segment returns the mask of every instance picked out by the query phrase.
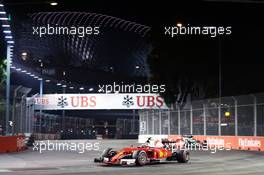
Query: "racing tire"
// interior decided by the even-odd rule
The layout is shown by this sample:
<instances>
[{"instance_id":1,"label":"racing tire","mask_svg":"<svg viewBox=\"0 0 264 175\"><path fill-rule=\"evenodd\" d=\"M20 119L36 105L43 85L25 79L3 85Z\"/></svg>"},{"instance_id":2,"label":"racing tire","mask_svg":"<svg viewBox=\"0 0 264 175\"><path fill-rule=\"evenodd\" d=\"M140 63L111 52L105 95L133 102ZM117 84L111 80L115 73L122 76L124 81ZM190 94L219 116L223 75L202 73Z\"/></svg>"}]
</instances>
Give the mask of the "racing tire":
<instances>
[{"instance_id":1,"label":"racing tire","mask_svg":"<svg viewBox=\"0 0 264 175\"><path fill-rule=\"evenodd\" d=\"M111 152L112 148L106 148L102 153L100 157L101 158L103 159L105 157L109 157L109 153Z\"/></svg>"},{"instance_id":2,"label":"racing tire","mask_svg":"<svg viewBox=\"0 0 264 175\"><path fill-rule=\"evenodd\" d=\"M102 162L102 159L100 158L94 158L94 162L97 163Z\"/></svg>"},{"instance_id":3,"label":"racing tire","mask_svg":"<svg viewBox=\"0 0 264 175\"><path fill-rule=\"evenodd\" d=\"M102 153L100 157L101 161L102 160L106 157L107 158L111 158L116 155L116 151L112 150L112 148L106 148Z\"/></svg>"},{"instance_id":4,"label":"racing tire","mask_svg":"<svg viewBox=\"0 0 264 175\"><path fill-rule=\"evenodd\" d=\"M143 165L147 164L148 159L147 154L145 151L141 150L138 150L134 152L133 151L132 158L136 160L136 162L135 160L136 165L141 166L145 166Z\"/></svg>"},{"instance_id":5,"label":"racing tire","mask_svg":"<svg viewBox=\"0 0 264 175\"><path fill-rule=\"evenodd\" d=\"M190 155L189 151L183 150L179 150L181 151L177 152L176 158L179 163L187 163L190 159Z\"/></svg>"}]
</instances>

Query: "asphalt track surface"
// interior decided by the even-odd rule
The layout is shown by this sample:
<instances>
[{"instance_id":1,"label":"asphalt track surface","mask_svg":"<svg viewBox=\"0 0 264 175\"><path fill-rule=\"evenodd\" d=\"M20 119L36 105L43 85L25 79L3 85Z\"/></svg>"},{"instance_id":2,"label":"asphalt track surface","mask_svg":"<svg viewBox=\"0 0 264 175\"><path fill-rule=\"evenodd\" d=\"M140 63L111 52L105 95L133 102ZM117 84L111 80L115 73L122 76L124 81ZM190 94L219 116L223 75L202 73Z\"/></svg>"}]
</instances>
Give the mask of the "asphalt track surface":
<instances>
[{"instance_id":1,"label":"asphalt track surface","mask_svg":"<svg viewBox=\"0 0 264 175\"><path fill-rule=\"evenodd\" d=\"M218 151L213 154L208 151L191 151L191 158L190 162L185 164L173 162L169 162L150 165L147 165L143 167L131 167L109 166L93 163L93 158L98 156L103 149L107 147L121 148L125 146L133 145L137 145L137 140L77 140L68 142L87 142L92 143L99 142L100 151L88 151L82 154L75 151L46 151L40 154L38 151L28 150L24 152L17 153L1 154L0 157L0 175L46 175L124 175L169 175L173 174L188 175L204 175L208 174L221 175L259 175L264 173L264 153L249 151Z\"/></svg>"}]
</instances>

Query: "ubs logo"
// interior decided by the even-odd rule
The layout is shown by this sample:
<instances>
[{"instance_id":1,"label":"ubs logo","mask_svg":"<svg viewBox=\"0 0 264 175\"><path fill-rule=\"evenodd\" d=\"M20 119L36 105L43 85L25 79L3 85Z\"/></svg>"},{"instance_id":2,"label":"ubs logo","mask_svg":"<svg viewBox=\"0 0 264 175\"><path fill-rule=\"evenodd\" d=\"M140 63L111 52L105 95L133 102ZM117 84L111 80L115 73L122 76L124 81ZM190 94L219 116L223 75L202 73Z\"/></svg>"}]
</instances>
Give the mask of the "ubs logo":
<instances>
[{"instance_id":1,"label":"ubs logo","mask_svg":"<svg viewBox=\"0 0 264 175\"><path fill-rule=\"evenodd\" d=\"M129 95L127 95L123 98L124 100L122 104L122 105L127 107L128 109L129 107L134 105L133 99L134 98L129 96Z\"/></svg>"}]
</instances>

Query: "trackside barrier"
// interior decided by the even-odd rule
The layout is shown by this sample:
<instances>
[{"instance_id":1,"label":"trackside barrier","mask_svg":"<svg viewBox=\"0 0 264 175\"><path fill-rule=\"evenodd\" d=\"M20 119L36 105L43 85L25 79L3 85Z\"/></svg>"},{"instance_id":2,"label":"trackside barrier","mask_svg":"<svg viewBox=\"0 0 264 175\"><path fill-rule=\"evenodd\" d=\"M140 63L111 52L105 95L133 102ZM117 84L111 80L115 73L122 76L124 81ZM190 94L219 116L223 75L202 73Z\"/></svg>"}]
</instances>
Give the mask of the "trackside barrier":
<instances>
[{"instance_id":1,"label":"trackside barrier","mask_svg":"<svg viewBox=\"0 0 264 175\"><path fill-rule=\"evenodd\" d=\"M27 149L27 148L25 144L25 137L23 136L0 136L0 153L17 152L22 151Z\"/></svg>"},{"instance_id":2,"label":"trackside barrier","mask_svg":"<svg viewBox=\"0 0 264 175\"><path fill-rule=\"evenodd\" d=\"M264 151L264 137L246 136L204 136L194 135L193 138L200 141L206 141L208 145L217 145L222 146L227 149L242 150L262 151ZM177 140L175 139L182 137L178 135L169 135L168 138L170 140Z\"/></svg>"},{"instance_id":3,"label":"trackside barrier","mask_svg":"<svg viewBox=\"0 0 264 175\"><path fill-rule=\"evenodd\" d=\"M223 147L227 149L240 150L262 151L264 151L264 137L246 136L209 136L197 135L193 135L193 138L200 141L206 141L208 145L218 145ZM162 139L177 140L181 138L183 136L179 135L139 135L138 139L139 143L143 143L151 136L154 141L154 143L158 143Z\"/></svg>"}]
</instances>

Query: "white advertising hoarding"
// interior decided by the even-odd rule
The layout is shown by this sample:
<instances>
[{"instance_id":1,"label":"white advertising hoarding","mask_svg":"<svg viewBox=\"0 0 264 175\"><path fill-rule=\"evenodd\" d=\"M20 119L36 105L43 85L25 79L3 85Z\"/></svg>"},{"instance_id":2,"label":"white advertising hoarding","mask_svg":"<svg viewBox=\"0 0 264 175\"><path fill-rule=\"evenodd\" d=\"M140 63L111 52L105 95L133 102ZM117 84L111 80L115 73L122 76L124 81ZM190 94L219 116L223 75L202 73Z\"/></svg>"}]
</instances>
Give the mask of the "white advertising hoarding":
<instances>
[{"instance_id":1,"label":"white advertising hoarding","mask_svg":"<svg viewBox=\"0 0 264 175\"><path fill-rule=\"evenodd\" d=\"M35 103L35 110L84 110L107 109L168 109L162 97L157 94L143 93L138 94L46 94L41 97L37 97L34 99Z\"/></svg>"}]
</instances>

